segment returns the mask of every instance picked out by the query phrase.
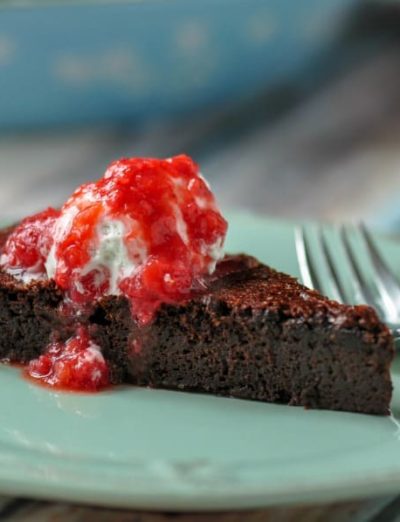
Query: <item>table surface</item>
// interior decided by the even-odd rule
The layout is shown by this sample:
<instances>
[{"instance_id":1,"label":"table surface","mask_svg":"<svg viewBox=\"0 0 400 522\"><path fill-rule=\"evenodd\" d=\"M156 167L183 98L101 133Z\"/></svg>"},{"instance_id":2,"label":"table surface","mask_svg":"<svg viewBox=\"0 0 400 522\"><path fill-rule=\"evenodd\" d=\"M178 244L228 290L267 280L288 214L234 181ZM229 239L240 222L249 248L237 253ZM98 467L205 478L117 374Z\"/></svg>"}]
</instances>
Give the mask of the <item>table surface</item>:
<instances>
[{"instance_id":1,"label":"table surface","mask_svg":"<svg viewBox=\"0 0 400 522\"><path fill-rule=\"evenodd\" d=\"M57 503L51 503L22 499L0 498L0 519L21 522L83 522L87 521L106 522L350 522L395 522L400 512L400 497L388 497L370 500L359 500L342 503L285 507L276 507L262 510L225 513L149 513L101 508L94 508Z\"/></svg>"},{"instance_id":2,"label":"table surface","mask_svg":"<svg viewBox=\"0 0 400 522\"><path fill-rule=\"evenodd\" d=\"M201 163L203 172L211 182L223 207L244 208L278 217L327 219L339 221L364 219L383 229L395 231L400 222L396 199L400 191L400 74L399 67L400 49L393 47L383 54L377 55L338 77L286 111L275 114L262 99L254 114L254 122L242 121L234 111L205 117L196 121L152 125L140 130L119 126L59 132L47 131L0 137L0 206L2 218L14 219L47 206L60 204L78 183L99 177L109 161L122 155L166 156L182 152L189 152ZM121 522L221 521L225 522L292 521L389 521L400 517L400 497L359 500L331 505L275 508L247 513L213 514L159 514L112 510L0 497L0 519L26 521L78 521L91 520Z\"/></svg>"},{"instance_id":3,"label":"table surface","mask_svg":"<svg viewBox=\"0 0 400 522\"><path fill-rule=\"evenodd\" d=\"M243 208L279 217L292 218L305 217L336 220L367 219L380 226L397 221L397 197L400 191L400 73L398 69L400 50L395 47L364 62L303 98L289 110L274 113L274 108L268 105L268 97L251 106L250 117L243 118L243 109L180 122L152 125L138 129L124 126L98 127L75 131L46 131L16 135L0 136L0 201L1 217L13 219L48 206L61 204L79 183L99 178L110 161L121 156L168 156L184 152L193 155L209 180L223 207Z\"/></svg>"}]
</instances>

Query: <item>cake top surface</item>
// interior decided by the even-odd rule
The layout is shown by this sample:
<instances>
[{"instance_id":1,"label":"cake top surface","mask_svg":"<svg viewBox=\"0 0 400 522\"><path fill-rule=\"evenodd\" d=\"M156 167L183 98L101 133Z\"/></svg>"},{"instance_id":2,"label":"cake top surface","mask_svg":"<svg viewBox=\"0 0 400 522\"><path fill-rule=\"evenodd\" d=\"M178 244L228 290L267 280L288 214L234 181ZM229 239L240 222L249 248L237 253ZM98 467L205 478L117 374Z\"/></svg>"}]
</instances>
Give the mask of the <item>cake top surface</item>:
<instances>
[{"instance_id":1,"label":"cake top surface","mask_svg":"<svg viewBox=\"0 0 400 522\"><path fill-rule=\"evenodd\" d=\"M365 305L345 305L330 299L300 284L295 278L266 266L253 257L245 255L227 256L219 264L216 271L209 291L202 299L212 296L213 299L223 301L231 309L244 309L249 308L255 311L274 313L283 319L292 318L330 323L338 328L359 328L366 330L379 332L384 331L389 335L389 331L382 323L373 308Z\"/></svg>"}]
</instances>

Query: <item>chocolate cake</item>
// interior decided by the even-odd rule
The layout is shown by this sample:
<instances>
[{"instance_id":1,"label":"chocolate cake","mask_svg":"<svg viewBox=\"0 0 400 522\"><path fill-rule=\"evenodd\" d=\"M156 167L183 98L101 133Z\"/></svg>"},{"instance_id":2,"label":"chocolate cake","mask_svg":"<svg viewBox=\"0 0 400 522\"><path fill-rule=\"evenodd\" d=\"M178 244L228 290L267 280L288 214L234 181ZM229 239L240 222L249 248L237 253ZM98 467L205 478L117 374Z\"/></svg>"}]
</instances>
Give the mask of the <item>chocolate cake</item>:
<instances>
[{"instance_id":1,"label":"chocolate cake","mask_svg":"<svg viewBox=\"0 0 400 522\"><path fill-rule=\"evenodd\" d=\"M100 347L109 367L112 382L216 394L226 396L318 408L377 414L388 414L392 390L389 368L394 354L392 335L379 320L374 310L366 306L347 306L334 302L303 286L290 276L278 272L245 255L224 257L205 289L181 304L162 304L150 324L139 325L130 312L129 301L123 296L106 296L97 301L86 316L80 318ZM62 311L63 294L52 280L40 280L25 284L3 271L0 275L0 358L25 363L43 353L55 331L60 338L67 338L72 332L71 320ZM0 240L0 248L10 230L6 230Z\"/></svg>"},{"instance_id":2,"label":"chocolate cake","mask_svg":"<svg viewBox=\"0 0 400 522\"><path fill-rule=\"evenodd\" d=\"M48 208L24 219L16 226L0 233L0 358L26 364L25 373L35 381L54 388L81 391L97 391L112 384L126 383L319 408L388 415L392 389L389 371L394 352L391 334L370 307L340 305L304 287L291 277L273 270L248 255L225 256L223 248L228 225L196 163L189 156L179 155L172 158L123 158L112 163L100 180L79 186L60 209Z\"/></svg>"}]
</instances>

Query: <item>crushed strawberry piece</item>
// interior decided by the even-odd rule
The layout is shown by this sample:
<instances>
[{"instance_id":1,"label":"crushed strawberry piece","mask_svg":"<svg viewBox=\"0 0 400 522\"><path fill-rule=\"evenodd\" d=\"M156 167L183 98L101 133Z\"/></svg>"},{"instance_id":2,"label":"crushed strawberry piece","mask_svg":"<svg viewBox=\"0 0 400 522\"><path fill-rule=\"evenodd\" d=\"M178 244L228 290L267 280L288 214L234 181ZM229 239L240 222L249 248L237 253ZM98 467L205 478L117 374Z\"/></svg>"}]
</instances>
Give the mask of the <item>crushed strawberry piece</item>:
<instances>
[{"instance_id":1,"label":"crushed strawberry piece","mask_svg":"<svg viewBox=\"0 0 400 522\"><path fill-rule=\"evenodd\" d=\"M45 353L38 358L30 361L26 371L29 377L56 389L66 389L78 391L96 391L109 385L109 373L107 364L104 359L98 346L94 343L85 327L79 325L76 335L64 342L53 342L49 344Z\"/></svg>"},{"instance_id":2,"label":"crushed strawberry piece","mask_svg":"<svg viewBox=\"0 0 400 522\"><path fill-rule=\"evenodd\" d=\"M13 231L7 239L2 252L2 264L9 268L18 268L28 270L39 274L44 272L45 268L45 263L51 247L53 239L53 232L55 223L60 214L59 211L50 207L39 213L24 219Z\"/></svg>"}]
</instances>

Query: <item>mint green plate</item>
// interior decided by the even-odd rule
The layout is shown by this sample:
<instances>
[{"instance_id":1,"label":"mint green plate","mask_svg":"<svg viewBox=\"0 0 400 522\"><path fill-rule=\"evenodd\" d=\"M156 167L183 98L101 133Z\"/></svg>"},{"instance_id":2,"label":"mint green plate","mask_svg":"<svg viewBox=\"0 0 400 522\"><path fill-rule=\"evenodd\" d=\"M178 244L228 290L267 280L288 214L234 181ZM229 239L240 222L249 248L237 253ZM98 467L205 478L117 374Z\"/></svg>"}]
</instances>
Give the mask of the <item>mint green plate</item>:
<instances>
[{"instance_id":1,"label":"mint green plate","mask_svg":"<svg viewBox=\"0 0 400 522\"><path fill-rule=\"evenodd\" d=\"M394 417L380 417L325 411L306 411L300 408L174 392L123 387L95 395L56 393L35 386L21 378L18 370L4 366L0 370L0 486L1 493L63 499L80 502L159 510L204 510L250 508L282 503L335 500L358 496L383 494L400 490L400 429L395 417L400 411L400 380L395 372L396 391L392 407ZM249 252L282 270L298 275L292 225L249 216L232 215L228 250ZM400 247L383 238L380 244L385 254L400 270Z\"/></svg>"}]
</instances>

